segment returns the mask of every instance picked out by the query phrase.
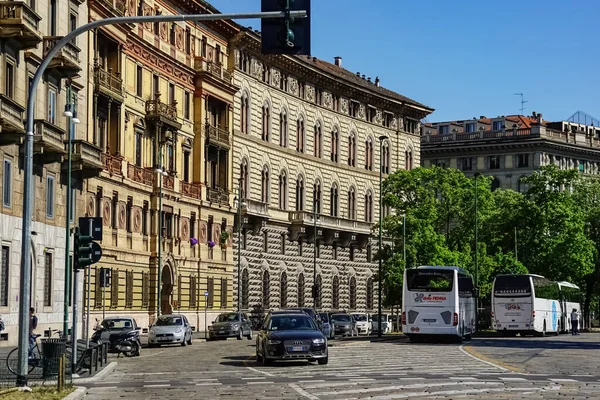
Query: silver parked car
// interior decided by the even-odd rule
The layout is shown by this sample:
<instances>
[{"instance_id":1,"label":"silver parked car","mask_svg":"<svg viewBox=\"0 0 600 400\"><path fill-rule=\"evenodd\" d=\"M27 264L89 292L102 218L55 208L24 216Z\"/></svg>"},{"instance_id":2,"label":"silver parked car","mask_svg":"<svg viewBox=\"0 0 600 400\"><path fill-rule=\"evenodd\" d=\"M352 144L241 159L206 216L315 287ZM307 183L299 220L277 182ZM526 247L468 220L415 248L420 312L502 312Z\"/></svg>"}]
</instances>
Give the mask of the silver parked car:
<instances>
[{"instance_id":1,"label":"silver parked car","mask_svg":"<svg viewBox=\"0 0 600 400\"><path fill-rule=\"evenodd\" d=\"M239 340L242 340L245 336L248 340L252 339L253 335L251 322L245 313L233 312L221 313L209 328L208 326L209 336L206 340L222 339L226 339L230 337L235 337Z\"/></svg>"},{"instance_id":2,"label":"silver parked car","mask_svg":"<svg viewBox=\"0 0 600 400\"><path fill-rule=\"evenodd\" d=\"M187 319L184 315L176 314L170 315L162 315L157 320L150 328L148 335L148 343L149 347L159 346L163 344L181 344L181 346L192 345L192 328Z\"/></svg>"}]
</instances>

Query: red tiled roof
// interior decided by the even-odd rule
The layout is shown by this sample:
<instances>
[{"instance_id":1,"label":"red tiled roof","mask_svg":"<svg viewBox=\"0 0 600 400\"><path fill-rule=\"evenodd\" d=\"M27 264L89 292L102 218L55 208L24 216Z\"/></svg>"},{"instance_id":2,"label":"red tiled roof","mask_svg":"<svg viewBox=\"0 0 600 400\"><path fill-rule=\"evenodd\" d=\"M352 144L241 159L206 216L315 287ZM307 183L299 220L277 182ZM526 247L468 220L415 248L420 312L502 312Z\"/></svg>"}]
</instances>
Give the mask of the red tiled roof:
<instances>
[{"instance_id":1,"label":"red tiled roof","mask_svg":"<svg viewBox=\"0 0 600 400\"><path fill-rule=\"evenodd\" d=\"M497 118L482 117L474 120L450 121L444 121L425 124L423 126L435 129L439 126L449 124L449 125L458 126L457 133L464 133L464 124L470 122L477 122L481 124L487 125L489 126L483 129L486 131L492 131L492 120ZM504 118L506 122L506 129L512 129L512 124L517 124L519 128L529 128L538 123L538 120L532 116L514 115L508 115L503 117L497 117L500 118ZM547 124L551 121L542 120L542 124Z\"/></svg>"}]
</instances>

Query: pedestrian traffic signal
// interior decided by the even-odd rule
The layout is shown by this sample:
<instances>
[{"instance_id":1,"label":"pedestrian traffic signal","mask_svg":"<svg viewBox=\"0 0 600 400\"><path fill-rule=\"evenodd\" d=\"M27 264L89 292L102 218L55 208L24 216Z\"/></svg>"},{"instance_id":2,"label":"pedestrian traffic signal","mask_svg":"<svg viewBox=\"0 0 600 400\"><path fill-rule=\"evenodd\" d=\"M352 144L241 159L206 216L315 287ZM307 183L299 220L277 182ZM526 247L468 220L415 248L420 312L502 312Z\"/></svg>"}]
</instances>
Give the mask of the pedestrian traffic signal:
<instances>
[{"instance_id":1,"label":"pedestrian traffic signal","mask_svg":"<svg viewBox=\"0 0 600 400\"><path fill-rule=\"evenodd\" d=\"M310 0L262 0L261 7L262 12L284 11L286 15L284 18L266 19L261 19L261 30L262 52L264 54L310 55ZM306 11L307 15L306 18L295 18L289 14L292 11Z\"/></svg>"},{"instance_id":2,"label":"pedestrian traffic signal","mask_svg":"<svg viewBox=\"0 0 600 400\"><path fill-rule=\"evenodd\" d=\"M78 228L76 228L74 239L74 269L77 270L83 269L86 267L99 261L102 254L102 250L99 244L93 241L92 237L88 235L81 235Z\"/></svg>"}]
</instances>

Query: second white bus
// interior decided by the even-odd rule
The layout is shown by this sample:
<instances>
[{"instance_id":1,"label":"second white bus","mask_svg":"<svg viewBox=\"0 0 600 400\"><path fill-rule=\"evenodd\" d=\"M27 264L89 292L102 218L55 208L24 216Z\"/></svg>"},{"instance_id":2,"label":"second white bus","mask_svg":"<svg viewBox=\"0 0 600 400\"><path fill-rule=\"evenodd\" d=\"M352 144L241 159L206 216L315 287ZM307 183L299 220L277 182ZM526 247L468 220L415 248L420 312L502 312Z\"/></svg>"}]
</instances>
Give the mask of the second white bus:
<instances>
[{"instance_id":1,"label":"second white bus","mask_svg":"<svg viewBox=\"0 0 600 400\"><path fill-rule=\"evenodd\" d=\"M558 283L560 293L562 314L560 326L563 333L570 332L571 330L571 320L570 315L573 309L577 309L577 312L581 313L581 292L578 286L568 282L563 281Z\"/></svg>"},{"instance_id":2,"label":"second white bus","mask_svg":"<svg viewBox=\"0 0 600 400\"><path fill-rule=\"evenodd\" d=\"M404 334L408 336L411 341L416 341L430 335L447 335L457 337L461 340L470 338L475 331L476 305L473 282L471 275L461 268L448 266L423 266L416 268L406 269L404 273L403 293L402 329Z\"/></svg>"}]
</instances>

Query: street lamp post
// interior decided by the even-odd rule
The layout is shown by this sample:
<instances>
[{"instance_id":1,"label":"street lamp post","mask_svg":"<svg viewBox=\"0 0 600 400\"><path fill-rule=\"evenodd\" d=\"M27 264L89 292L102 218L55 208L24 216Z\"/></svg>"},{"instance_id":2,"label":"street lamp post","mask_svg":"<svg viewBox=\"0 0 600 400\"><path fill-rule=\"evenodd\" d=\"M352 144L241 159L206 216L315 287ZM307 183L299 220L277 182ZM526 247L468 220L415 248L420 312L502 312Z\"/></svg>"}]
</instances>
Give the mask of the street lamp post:
<instances>
[{"instance_id":1,"label":"street lamp post","mask_svg":"<svg viewBox=\"0 0 600 400\"><path fill-rule=\"evenodd\" d=\"M478 251L478 179L481 174L479 173L474 173L475 183L475 277L476 297L475 328L475 332L478 328L479 306L479 274Z\"/></svg>"},{"instance_id":2,"label":"street lamp post","mask_svg":"<svg viewBox=\"0 0 600 400\"><path fill-rule=\"evenodd\" d=\"M163 167L162 143L157 143L159 161L155 172L157 173L158 177L159 192L158 207L159 220L158 229L158 248L157 252L158 257L157 276L157 312L156 317L159 318L161 311L161 304L162 298L161 294L162 254L162 229L163 225L162 202L162 195L163 177L167 174Z\"/></svg>"},{"instance_id":3,"label":"street lamp post","mask_svg":"<svg viewBox=\"0 0 600 400\"><path fill-rule=\"evenodd\" d=\"M406 214L403 214L403 252L404 268L406 268Z\"/></svg>"},{"instance_id":4,"label":"street lamp post","mask_svg":"<svg viewBox=\"0 0 600 400\"><path fill-rule=\"evenodd\" d=\"M241 222L242 214L242 186L243 178L239 178L238 185L238 193L237 210L238 214L237 235L238 238L237 243L238 248L237 279L237 306L238 312L241 311L241 307L242 303L241 298L241 258L242 238L241 234L242 226L242 220Z\"/></svg>"},{"instance_id":5,"label":"street lamp post","mask_svg":"<svg viewBox=\"0 0 600 400\"><path fill-rule=\"evenodd\" d=\"M382 151L383 141L388 139L387 136L379 136L380 146L379 159L380 163L379 180L379 243L378 247L379 251L378 262L378 337L382 337L382 174L383 170L382 155Z\"/></svg>"},{"instance_id":6,"label":"street lamp post","mask_svg":"<svg viewBox=\"0 0 600 400\"><path fill-rule=\"evenodd\" d=\"M314 236L313 241L313 288L312 292L313 296L313 304L316 310L317 306L317 295L318 297L317 290L317 207L316 209L317 203L317 194L315 193L313 200L313 226L314 230L313 235Z\"/></svg>"}]
</instances>

